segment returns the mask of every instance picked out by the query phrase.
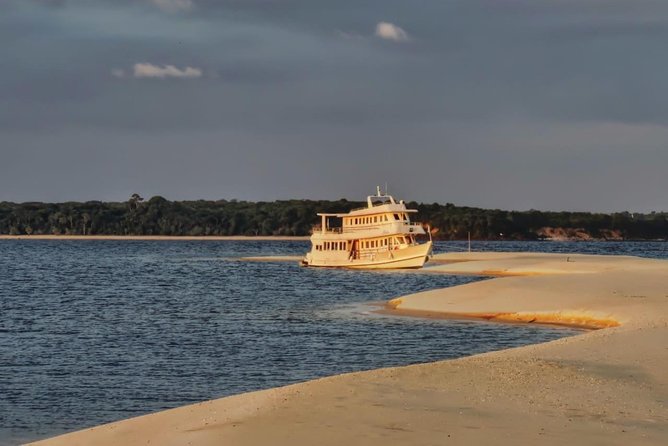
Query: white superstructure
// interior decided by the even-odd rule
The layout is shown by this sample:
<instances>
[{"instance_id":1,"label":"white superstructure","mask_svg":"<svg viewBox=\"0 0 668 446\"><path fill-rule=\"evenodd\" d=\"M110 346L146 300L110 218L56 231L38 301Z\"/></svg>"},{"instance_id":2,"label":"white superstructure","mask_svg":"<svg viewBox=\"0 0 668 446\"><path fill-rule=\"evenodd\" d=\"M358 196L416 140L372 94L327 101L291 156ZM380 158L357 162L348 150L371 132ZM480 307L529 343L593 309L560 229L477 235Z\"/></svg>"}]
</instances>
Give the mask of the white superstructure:
<instances>
[{"instance_id":1,"label":"white superstructure","mask_svg":"<svg viewBox=\"0 0 668 446\"><path fill-rule=\"evenodd\" d=\"M392 196L380 192L378 187L377 195L367 197L367 207L354 210L345 214L335 214L319 213L321 225L314 227L311 238L312 248L302 261L303 266L326 267L370 268L421 268L432 254L432 239L419 244L415 236L428 234L420 223L411 223L409 215L418 211L407 209L403 201L396 202Z\"/></svg>"}]
</instances>

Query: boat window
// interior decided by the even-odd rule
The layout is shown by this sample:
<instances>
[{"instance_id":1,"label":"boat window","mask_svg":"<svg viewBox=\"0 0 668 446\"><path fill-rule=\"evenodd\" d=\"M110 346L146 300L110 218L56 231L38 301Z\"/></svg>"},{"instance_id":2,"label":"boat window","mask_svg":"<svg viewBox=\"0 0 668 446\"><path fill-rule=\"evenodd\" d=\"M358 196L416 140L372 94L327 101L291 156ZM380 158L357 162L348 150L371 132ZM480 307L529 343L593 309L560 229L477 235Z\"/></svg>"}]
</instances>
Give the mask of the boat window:
<instances>
[{"instance_id":1,"label":"boat window","mask_svg":"<svg viewBox=\"0 0 668 446\"><path fill-rule=\"evenodd\" d=\"M384 217L384 221L388 222L386 221L388 221L388 217L386 214Z\"/></svg>"},{"instance_id":2,"label":"boat window","mask_svg":"<svg viewBox=\"0 0 668 446\"><path fill-rule=\"evenodd\" d=\"M396 220L400 220L400 218L399 214L394 214L395 221Z\"/></svg>"},{"instance_id":3,"label":"boat window","mask_svg":"<svg viewBox=\"0 0 668 446\"><path fill-rule=\"evenodd\" d=\"M374 216L373 218L373 222L376 223L377 223L377 216Z\"/></svg>"}]
</instances>

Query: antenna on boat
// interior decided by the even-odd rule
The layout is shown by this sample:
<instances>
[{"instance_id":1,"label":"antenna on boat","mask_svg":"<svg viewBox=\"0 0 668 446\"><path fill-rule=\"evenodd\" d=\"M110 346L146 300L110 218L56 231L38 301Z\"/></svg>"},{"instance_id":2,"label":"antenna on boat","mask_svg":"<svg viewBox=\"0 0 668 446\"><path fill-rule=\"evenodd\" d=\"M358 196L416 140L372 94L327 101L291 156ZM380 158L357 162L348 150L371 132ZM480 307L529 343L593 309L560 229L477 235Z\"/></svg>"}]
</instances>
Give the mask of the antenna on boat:
<instances>
[{"instance_id":1,"label":"antenna on boat","mask_svg":"<svg viewBox=\"0 0 668 446\"><path fill-rule=\"evenodd\" d=\"M377 196L380 197L381 195L381 191L380 186L377 186Z\"/></svg>"}]
</instances>

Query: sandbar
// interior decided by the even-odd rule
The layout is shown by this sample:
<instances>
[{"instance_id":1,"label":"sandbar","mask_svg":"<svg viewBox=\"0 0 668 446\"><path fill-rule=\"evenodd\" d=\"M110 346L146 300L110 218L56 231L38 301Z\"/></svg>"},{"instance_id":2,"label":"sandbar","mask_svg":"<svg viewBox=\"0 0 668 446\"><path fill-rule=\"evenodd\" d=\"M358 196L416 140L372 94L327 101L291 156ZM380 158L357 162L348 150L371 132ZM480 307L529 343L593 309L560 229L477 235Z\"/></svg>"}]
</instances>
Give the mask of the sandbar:
<instances>
[{"instance_id":1,"label":"sandbar","mask_svg":"<svg viewBox=\"0 0 668 446\"><path fill-rule=\"evenodd\" d=\"M668 261L631 257L517 253L460 253L436 256L433 273L458 274L488 274L498 278L396 298L387 303L390 311L454 315L528 323L561 323L605 328L545 343L438 362L339 375L298 384L204 402L87 429L35 443L41 445L234 445L329 445L354 444L375 445L505 444L594 445L668 445Z\"/></svg>"}]
</instances>

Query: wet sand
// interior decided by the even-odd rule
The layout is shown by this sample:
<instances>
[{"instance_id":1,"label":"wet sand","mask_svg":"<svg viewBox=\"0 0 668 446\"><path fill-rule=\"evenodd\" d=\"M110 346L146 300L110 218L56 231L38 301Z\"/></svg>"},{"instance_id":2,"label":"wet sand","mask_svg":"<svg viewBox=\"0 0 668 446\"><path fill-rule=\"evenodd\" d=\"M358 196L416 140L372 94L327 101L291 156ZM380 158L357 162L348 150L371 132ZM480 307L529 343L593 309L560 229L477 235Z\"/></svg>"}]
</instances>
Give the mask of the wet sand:
<instances>
[{"instance_id":1,"label":"wet sand","mask_svg":"<svg viewBox=\"0 0 668 446\"><path fill-rule=\"evenodd\" d=\"M528 323L552 323L610 327L547 343L426 364L340 375L285 387L223 398L96 427L37 443L44 445L142 445L149 444L172 445L262 444L319 445L362 444L369 445L516 444L668 444L668 261L624 257L515 253L458 253L437 256L429 271L435 273L482 274L502 276L489 280L401 297L387 303L390 310L398 314L416 312Z\"/></svg>"}]
</instances>

